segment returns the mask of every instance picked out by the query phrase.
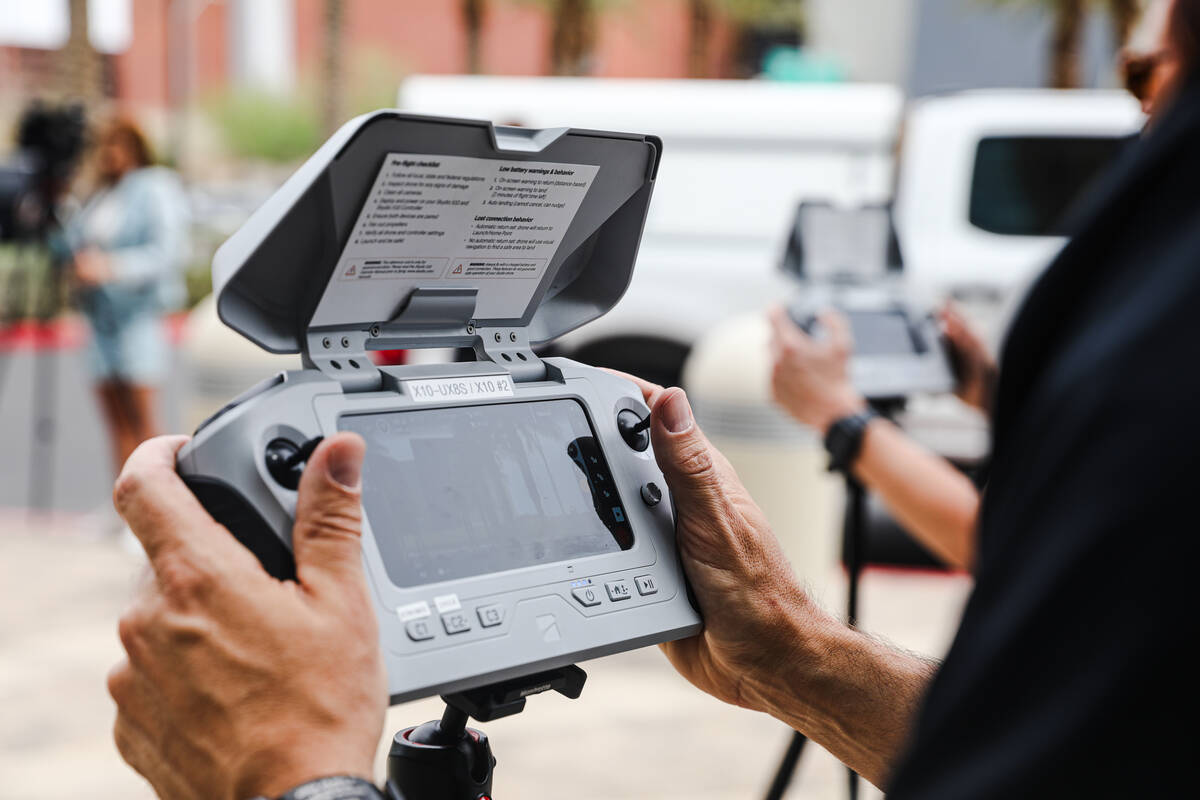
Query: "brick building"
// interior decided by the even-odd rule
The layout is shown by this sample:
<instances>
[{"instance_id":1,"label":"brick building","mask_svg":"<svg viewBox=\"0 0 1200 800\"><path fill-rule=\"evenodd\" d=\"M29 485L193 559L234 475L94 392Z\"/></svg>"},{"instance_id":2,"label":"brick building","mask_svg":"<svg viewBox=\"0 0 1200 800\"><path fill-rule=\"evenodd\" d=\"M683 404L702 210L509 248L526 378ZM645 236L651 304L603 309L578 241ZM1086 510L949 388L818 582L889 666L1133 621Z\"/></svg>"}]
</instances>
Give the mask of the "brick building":
<instances>
[{"instance_id":1,"label":"brick building","mask_svg":"<svg viewBox=\"0 0 1200 800\"><path fill-rule=\"evenodd\" d=\"M91 15L105 15L105 26L118 31L100 56L103 93L125 108L142 112L174 107L186 98L202 97L230 86L251 85L287 92L316 74L324 53L325 0L90 0ZM398 79L406 73L456 73L468 71L467 29L462 0L344 0L343 45L348 58L363 52L377 53ZM688 0L623 0L600 12L590 64L590 74L625 77L684 77L691 69L691 14ZM545 4L530 0L484 0L479 36L479 71L495 74L535 75L551 73L550 39L552 23ZM0 20L0 101L13 102L53 90L54 35L48 34L29 47ZM712 77L728 76L733 69L734 39L731 27L718 19L711 32L704 71ZM56 17L38 26L63 31L68 0L47 0L42 14Z\"/></svg>"}]
</instances>

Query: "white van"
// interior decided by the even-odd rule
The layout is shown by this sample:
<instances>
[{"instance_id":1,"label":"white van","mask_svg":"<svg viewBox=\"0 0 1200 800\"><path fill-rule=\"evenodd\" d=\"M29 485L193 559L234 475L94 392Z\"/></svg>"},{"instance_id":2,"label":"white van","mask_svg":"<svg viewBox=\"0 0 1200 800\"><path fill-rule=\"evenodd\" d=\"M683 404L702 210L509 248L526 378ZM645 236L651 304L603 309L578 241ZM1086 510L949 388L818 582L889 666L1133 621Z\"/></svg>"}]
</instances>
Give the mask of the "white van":
<instances>
[{"instance_id":1,"label":"white van","mask_svg":"<svg viewBox=\"0 0 1200 800\"><path fill-rule=\"evenodd\" d=\"M917 100L906 114L903 94L894 86L858 84L793 84L756 81L635 80L414 75L400 87L399 107L412 112L479 118L540 128L562 126L622 130L661 136L665 152L632 286L613 311L557 342L558 351L590 363L615 367L673 384L693 342L718 321L790 296L796 288L778 269L797 207L803 199L850 206L894 203L905 279L929 298L983 294L992 310L984 324L998 336L1001 302L1031 279L1063 245L1060 214L1143 123L1136 101L1121 92L997 90L959 93ZM902 137L903 147L898 180L895 153Z\"/></svg>"},{"instance_id":2,"label":"white van","mask_svg":"<svg viewBox=\"0 0 1200 800\"><path fill-rule=\"evenodd\" d=\"M587 362L615 367L674 384L692 343L717 320L762 307L768 300L786 297L795 288L778 270L785 232L801 199L818 197L849 204L886 201L892 193L895 139L903 109L903 95L894 87L879 85L806 85L743 81L714 81L415 76L404 81L398 103L406 111L483 119L540 128L566 126L655 134L664 140L664 152L633 284L613 311L556 342L558 351Z\"/></svg>"}]
</instances>

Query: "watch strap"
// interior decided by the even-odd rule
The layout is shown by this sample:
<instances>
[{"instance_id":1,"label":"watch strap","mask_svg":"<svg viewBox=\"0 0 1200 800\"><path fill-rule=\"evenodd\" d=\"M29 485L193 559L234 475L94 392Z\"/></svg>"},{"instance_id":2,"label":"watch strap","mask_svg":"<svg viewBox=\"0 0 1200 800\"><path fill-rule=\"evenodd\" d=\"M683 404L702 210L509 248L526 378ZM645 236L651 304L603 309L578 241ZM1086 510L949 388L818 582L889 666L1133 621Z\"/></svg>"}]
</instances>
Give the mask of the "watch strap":
<instances>
[{"instance_id":1,"label":"watch strap","mask_svg":"<svg viewBox=\"0 0 1200 800\"><path fill-rule=\"evenodd\" d=\"M828 471L848 474L859 454L867 427L871 421L879 416L873 409L868 409L835 421L829 428L824 439L824 445L830 456Z\"/></svg>"},{"instance_id":2,"label":"watch strap","mask_svg":"<svg viewBox=\"0 0 1200 800\"><path fill-rule=\"evenodd\" d=\"M383 800L383 796L373 784L361 778L349 776L331 776L310 781L296 787L279 797L278 800ZM256 800L265 800L265 798L256 798Z\"/></svg>"}]
</instances>

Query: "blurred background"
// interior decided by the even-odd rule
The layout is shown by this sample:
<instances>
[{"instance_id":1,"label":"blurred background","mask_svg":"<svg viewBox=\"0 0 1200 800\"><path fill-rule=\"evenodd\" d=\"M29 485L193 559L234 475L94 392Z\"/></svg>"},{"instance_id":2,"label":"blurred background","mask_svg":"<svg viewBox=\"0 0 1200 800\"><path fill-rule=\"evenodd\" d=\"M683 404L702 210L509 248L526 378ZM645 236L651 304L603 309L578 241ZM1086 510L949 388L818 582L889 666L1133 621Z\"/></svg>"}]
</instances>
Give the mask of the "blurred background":
<instances>
[{"instance_id":1,"label":"blurred background","mask_svg":"<svg viewBox=\"0 0 1200 800\"><path fill-rule=\"evenodd\" d=\"M624 129L663 136L665 154L633 284L614 312L546 347L548 351L686 386L704 428L733 461L768 514L797 569L830 607L841 608L846 577L840 567L843 488L825 472L821 443L770 403L764 307L803 295L832 271L887 284L926 309L953 298L995 348L1019 292L1063 244L1062 215L1143 123L1138 102L1120 89L1119 50L1155 50L1154 2L1119 0L0 0L0 593L0 798L149 798L149 790L115 755L104 673L120 654L114 624L142 562L107 505L113 472L129 436L186 430L271 371L297 367L299 358L267 355L218 324L210 294L211 254L331 132L354 115L382 106L523 125ZM524 715L489 727L498 754L497 795L555 798L570 790L610 797L733 798L762 796L789 734L769 718L722 706L685 686L653 650L595 662L581 700L538 699ZM113 163L156 175L147 212L173 233L171 255L155 261L155 325L141 342L163 351L143 392L110 402L93 364L110 336L76 268L62 268L73 237L100 236L106 201L116 195ZM863 588L860 624L907 647L937 656L947 647L970 578L941 569L880 511ZM901 420L912 434L967 469L987 455L986 423L952 397L921 396L908 401ZM802 242L803 208L881 209L894 253L865 253L855 226L825 226ZM828 755L808 749L787 797L844 797L845 776ZM435 702L393 708L390 728L437 716ZM454 352L388 353L392 362L460 357ZM102 260L92 290L129 266ZM148 158L125 163L105 147L136 155L143 136ZM145 198L123 196L125 213ZM781 269L803 251L805 266Z\"/></svg>"}]
</instances>

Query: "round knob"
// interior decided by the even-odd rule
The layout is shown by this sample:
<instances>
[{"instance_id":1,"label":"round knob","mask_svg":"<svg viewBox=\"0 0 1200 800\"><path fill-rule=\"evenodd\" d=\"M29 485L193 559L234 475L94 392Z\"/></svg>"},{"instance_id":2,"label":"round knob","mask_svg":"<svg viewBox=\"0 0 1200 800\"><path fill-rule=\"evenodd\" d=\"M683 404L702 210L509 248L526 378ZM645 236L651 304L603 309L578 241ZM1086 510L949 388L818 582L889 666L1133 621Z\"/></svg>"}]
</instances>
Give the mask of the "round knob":
<instances>
[{"instance_id":1,"label":"round knob","mask_svg":"<svg viewBox=\"0 0 1200 800\"><path fill-rule=\"evenodd\" d=\"M267 470L277 483L288 489L297 490L305 463L295 459L301 448L289 440L281 438L273 439L267 446L265 457Z\"/></svg>"},{"instance_id":2,"label":"round knob","mask_svg":"<svg viewBox=\"0 0 1200 800\"><path fill-rule=\"evenodd\" d=\"M649 416L644 420L634 411L626 409L619 412L617 418L617 424L620 435L629 447L638 452L643 452L650 446L650 436L647 429L649 425Z\"/></svg>"}]
</instances>

